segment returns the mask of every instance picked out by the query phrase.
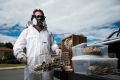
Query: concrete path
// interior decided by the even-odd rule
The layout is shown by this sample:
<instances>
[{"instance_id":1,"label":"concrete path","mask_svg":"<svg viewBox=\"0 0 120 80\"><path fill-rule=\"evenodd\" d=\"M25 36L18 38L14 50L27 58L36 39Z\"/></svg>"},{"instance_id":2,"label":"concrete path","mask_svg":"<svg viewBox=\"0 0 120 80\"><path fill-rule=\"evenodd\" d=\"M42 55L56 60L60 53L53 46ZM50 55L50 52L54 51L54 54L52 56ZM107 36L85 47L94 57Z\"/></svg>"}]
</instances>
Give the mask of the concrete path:
<instances>
[{"instance_id":1,"label":"concrete path","mask_svg":"<svg viewBox=\"0 0 120 80\"><path fill-rule=\"evenodd\" d=\"M0 72L2 70L9 70L20 69L24 69L24 66L19 66L17 67L6 67L0 68Z\"/></svg>"}]
</instances>

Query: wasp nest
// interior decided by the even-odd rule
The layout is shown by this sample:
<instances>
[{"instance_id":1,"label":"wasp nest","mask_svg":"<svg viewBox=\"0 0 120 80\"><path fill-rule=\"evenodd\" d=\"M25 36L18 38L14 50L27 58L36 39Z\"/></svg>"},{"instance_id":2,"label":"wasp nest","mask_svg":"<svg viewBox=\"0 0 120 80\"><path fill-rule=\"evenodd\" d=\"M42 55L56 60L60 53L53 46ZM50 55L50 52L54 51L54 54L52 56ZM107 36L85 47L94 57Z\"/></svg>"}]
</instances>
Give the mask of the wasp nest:
<instances>
[{"instance_id":1,"label":"wasp nest","mask_svg":"<svg viewBox=\"0 0 120 80\"><path fill-rule=\"evenodd\" d=\"M102 75L109 74L113 72L114 68L111 64L91 64L88 68L89 72L92 74L98 75Z\"/></svg>"},{"instance_id":2,"label":"wasp nest","mask_svg":"<svg viewBox=\"0 0 120 80\"><path fill-rule=\"evenodd\" d=\"M84 53L87 55L101 55L101 51L100 48L99 48L95 46L89 46L85 48L84 49Z\"/></svg>"},{"instance_id":3,"label":"wasp nest","mask_svg":"<svg viewBox=\"0 0 120 80\"><path fill-rule=\"evenodd\" d=\"M65 46L69 51L72 47L72 39L68 38L70 39L66 39L64 43Z\"/></svg>"},{"instance_id":4,"label":"wasp nest","mask_svg":"<svg viewBox=\"0 0 120 80\"><path fill-rule=\"evenodd\" d=\"M60 59L60 56L54 56L51 60L47 62L43 62L41 65L37 65L34 67L34 71L42 71L40 70L46 71L51 70L55 68L62 68L64 65L63 60Z\"/></svg>"}]
</instances>

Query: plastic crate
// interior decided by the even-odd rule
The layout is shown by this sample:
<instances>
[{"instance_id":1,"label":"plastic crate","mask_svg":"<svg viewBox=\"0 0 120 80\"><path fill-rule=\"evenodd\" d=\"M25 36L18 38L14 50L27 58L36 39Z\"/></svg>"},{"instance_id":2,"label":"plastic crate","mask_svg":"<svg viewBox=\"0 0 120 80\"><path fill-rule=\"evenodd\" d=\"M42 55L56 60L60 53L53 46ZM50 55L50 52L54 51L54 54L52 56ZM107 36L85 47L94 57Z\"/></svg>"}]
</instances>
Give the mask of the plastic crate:
<instances>
[{"instance_id":1,"label":"plastic crate","mask_svg":"<svg viewBox=\"0 0 120 80\"><path fill-rule=\"evenodd\" d=\"M89 47L91 46L87 46L87 44L85 43L81 43L83 44L79 44L73 47L72 48L72 55L73 57L76 56L87 55L89 55L85 53L85 48L88 47ZM108 57L108 45L92 45L91 47L95 47L100 49L100 55L98 56L107 57ZM93 53L90 54L93 55L94 55L94 51Z\"/></svg>"},{"instance_id":2,"label":"plastic crate","mask_svg":"<svg viewBox=\"0 0 120 80\"><path fill-rule=\"evenodd\" d=\"M87 48L87 43L82 43L77 45L73 47L72 48L72 55L73 57L76 56L84 55L83 50L86 46Z\"/></svg>"},{"instance_id":3,"label":"plastic crate","mask_svg":"<svg viewBox=\"0 0 120 80\"><path fill-rule=\"evenodd\" d=\"M92 74L98 75L111 74L116 68L117 70L117 63L118 59L116 58L105 58L92 55L85 55L81 56L77 56L72 58L73 68L75 73L83 74L88 75L94 75Z\"/></svg>"}]
</instances>

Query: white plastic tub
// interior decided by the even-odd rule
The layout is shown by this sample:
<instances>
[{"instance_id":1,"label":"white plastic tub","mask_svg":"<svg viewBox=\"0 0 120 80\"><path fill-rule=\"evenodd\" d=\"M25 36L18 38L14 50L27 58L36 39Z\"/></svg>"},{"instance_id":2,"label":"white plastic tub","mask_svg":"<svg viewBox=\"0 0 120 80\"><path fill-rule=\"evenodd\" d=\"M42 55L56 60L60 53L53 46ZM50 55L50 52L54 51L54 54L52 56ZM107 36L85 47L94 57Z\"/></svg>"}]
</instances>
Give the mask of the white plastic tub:
<instances>
[{"instance_id":1,"label":"white plastic tub","mask_svg":"<svg viewBox=\"0 0 120 80\"><path fill-rule=\"evenodd\" d=\"M77 56L72 58L73 66L75 74L76 73L88 75L93 75L91 74L99 75L108 74L112 73L114 69L117 69L117 63L118 59L116 58L106 58L90 55L84 55L82 56Z\"/></svg>"},{"instance_id":2,"label":"white plastic tub","mask_svg":"<svg viewBox=\"0 0 120 80\"><path fill-rule=\"evenodd\" d=\"M85 47L86 49L87 45L86 43L81 43L83 44L79 44L73 47L72 48L72 54L73 58L75 56L87 55L85 52ZM94 46L100 49L100 55L98 56L107 57L108 57L108 45L92 45L90 46ZM94 54L93 52L92 54Z\"/></svg>"},{"instance_id":3,"label":"white plastic tub","mask_svg":"<svg viewBox=\"0 0 120 80\"><path fill-rule=\"evenodd\" d=\"M75 46L72 47L72 55L73 57L76 56L84 55L83 50L86 46L87 48L87 43L83 43L79 44Z\"/></svg>"}]
</instances>

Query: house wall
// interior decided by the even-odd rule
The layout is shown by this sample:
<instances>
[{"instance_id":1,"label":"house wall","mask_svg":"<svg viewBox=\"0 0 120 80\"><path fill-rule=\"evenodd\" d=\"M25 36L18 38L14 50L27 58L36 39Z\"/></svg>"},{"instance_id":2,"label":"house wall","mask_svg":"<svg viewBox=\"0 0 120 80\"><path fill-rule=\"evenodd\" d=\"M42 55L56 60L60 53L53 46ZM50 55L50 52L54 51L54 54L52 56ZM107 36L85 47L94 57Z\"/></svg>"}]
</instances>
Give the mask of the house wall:
<instances>
[{"instance_id":1,"label":"house wall","mask_svg":"<svg viewBox=\"0 0 120 80\"><path fill-rule=\"evenodd\" d=\"M0 51L0 57L4 56L4 52L2 51Z\"/></svg>"}]
</instances>

